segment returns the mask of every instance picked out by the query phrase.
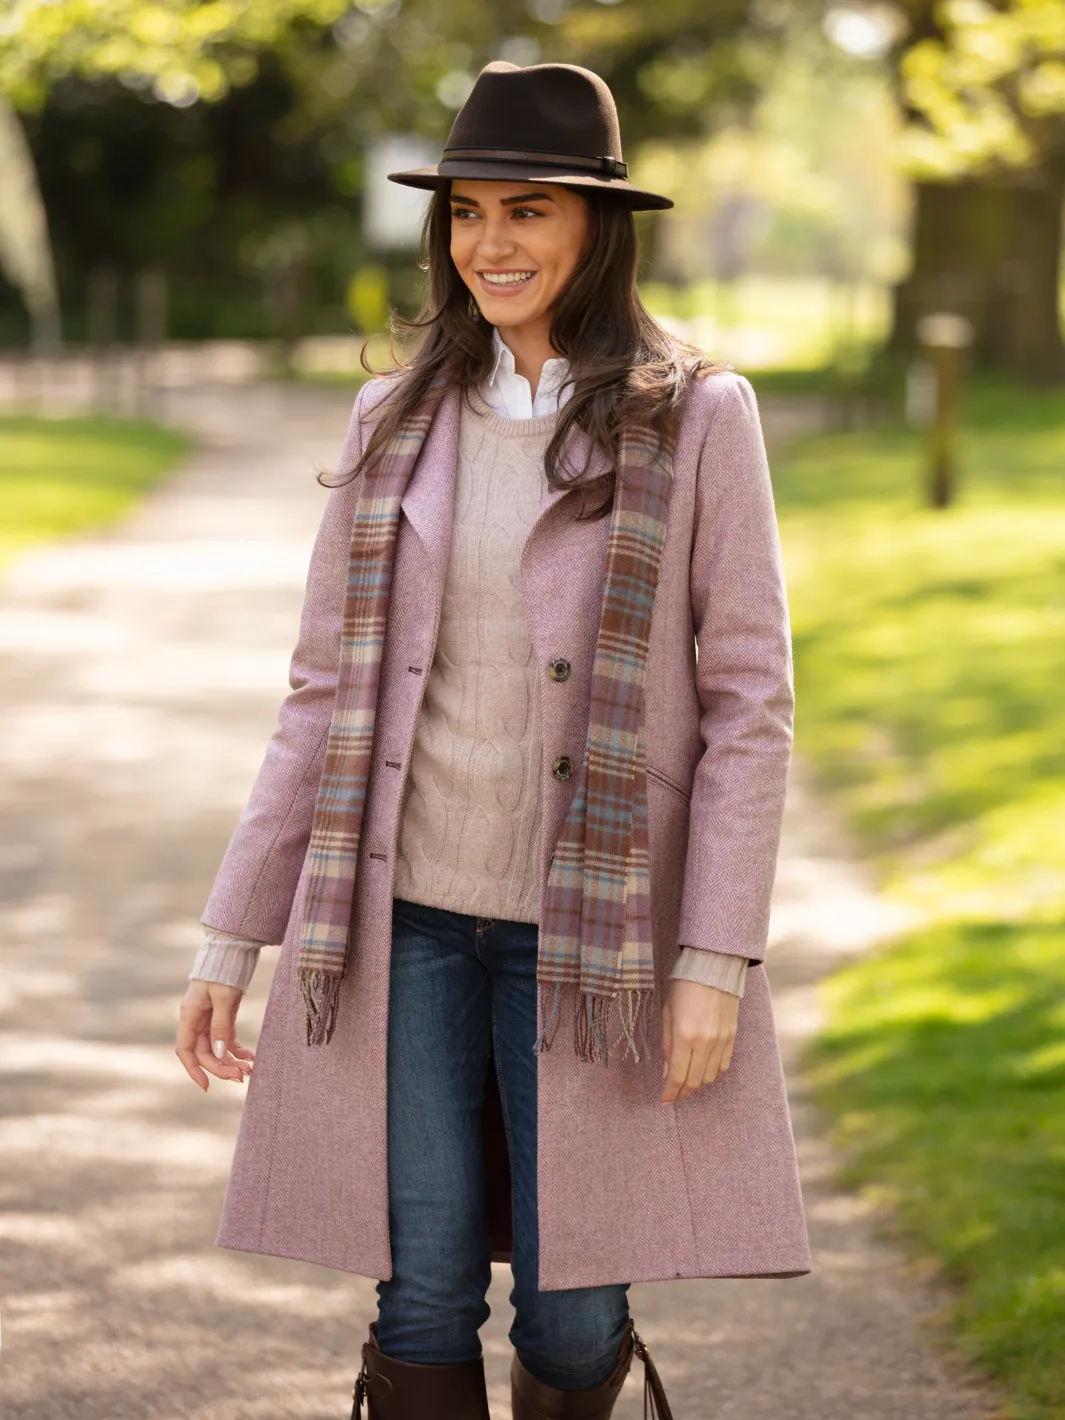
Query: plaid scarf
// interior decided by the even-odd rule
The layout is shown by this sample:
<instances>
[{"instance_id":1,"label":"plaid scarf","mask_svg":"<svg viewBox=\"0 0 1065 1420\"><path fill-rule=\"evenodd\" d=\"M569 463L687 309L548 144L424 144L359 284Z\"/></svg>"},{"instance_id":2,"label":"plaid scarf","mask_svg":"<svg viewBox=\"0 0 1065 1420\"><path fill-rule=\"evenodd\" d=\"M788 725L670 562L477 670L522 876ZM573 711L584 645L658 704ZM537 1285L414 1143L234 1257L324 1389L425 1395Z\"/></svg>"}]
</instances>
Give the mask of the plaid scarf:
<instances>
[{"instance_id":1,"label":"plaid scarf","mask_svg":"<svg viewBox=\"0 0 1065 1420\"><path fill-rule=\"evenodd\" d=\"M672 484L671 452L661 434L649 427L632 427L621 434L600 623L593 666L588 731L574 797L554 850L539 921L537 974L541 1028L535 1049L549 1049L567 1001L573 1017L575 1050L582 1060L608 1063L609 1049L623 1039L635 1062L646 1052L646 1008L654 987L649 880L648 823L643 685L651 619ZM308 852L306 901L301 922L298 973L305 1004L308 1045L331 1040L347 956L356 862L368 784L382 653L402 497L446 386L437 382L390 442L360 491L350 544L337 693L315 805ZM606 1038L612 1008L620 1030L612 1042Z\"/></svg>"}]
</instances>

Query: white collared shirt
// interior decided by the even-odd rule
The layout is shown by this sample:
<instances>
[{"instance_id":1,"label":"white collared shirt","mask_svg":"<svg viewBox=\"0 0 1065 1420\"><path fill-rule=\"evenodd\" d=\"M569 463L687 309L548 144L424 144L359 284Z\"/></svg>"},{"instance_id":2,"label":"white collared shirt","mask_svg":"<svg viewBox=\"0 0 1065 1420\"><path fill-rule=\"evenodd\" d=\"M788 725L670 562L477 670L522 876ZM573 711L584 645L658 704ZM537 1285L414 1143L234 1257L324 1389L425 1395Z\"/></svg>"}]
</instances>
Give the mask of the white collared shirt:
<instances>
[{"instance_id":1,"label":"white collared shirt","mask_svg":"<svg viewBox=\"0 0 1065 1420\"><path fill-rule=\"evenodd\" d=\"M517 373L513 353L500 336L498 328L493 327L493 343L495 359L491 373L478 392L495 413L514 419L525 419L555 414L571 395L572 389L568 388L560 393L560 387L569 373L569 362L563 357L550 358L544 364L534 398L529 380Z\"/></svg>"}]
</instances>

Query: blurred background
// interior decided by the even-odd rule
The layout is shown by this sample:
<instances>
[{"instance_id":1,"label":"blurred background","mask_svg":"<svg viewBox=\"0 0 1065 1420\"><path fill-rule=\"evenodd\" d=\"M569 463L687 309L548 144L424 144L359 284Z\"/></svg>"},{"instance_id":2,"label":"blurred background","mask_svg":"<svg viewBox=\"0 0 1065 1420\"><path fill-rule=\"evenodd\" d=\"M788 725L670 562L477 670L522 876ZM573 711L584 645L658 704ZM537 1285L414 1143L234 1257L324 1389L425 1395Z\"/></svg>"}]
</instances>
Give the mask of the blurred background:
<instances>
[{"instance_id":1,"label":"blurred background","mask_svg":"<svg viewBox=\"0 0 1065 1420\"><path fill-rule=\"evenodd\" d=\"M282 342L373 333L384 325L386 303L415 308L420 277L409 255L423 197L382 183L387 167L435 155L480 66L495 57L523 64L562 59L590 66L608 78L619 101L626 155L639 174L676 198L675 212L643 216L648 302L739 363L753 367L861 366L874 353L909 354L920 314L944 305L973 321L978 366L1050 384L1065 376L1058 311L1065 102L1060 6L1051 0L992 6L983 2L823 5L813 0L739 0L589 3L402 0L283 0L83 4L8 0L0 29L0 265L0 344L11 349L165 340L271 339Z\"/></svg>"},{"instance_id":2,"label":"blurred background","mask_svg":"<svg viewBox=\"0 0 1065 1420\"><path fill-rule=\"evenodd\" d=\"M415 245L426 196L386 182L387 171L433 160L480 67L491 59L580 62L611 83L634 181L675 197L672 212L640 214L645 302L661 321L751 378L769 444L793 616L797 694L795 818L781 892L832 898L801 845L821 809L835 816L894 927L875 941L856 907L836 914L849 960L833 960L823 919L790 939L797 982L821 978L816 1031L789 1066L829 1121L842 1184L881 1215L905 1254L945 1288L942 1315L955 1348L995 1390L995 1413L1030 1420L1065 1416L1065 465L1062 220L1065 191L1065 0L228 0L6 0L0 15L0 554L9 778L0 851L8 939L27 945L0 1002L17 1037L27 1000L55 1010L54 1038L165 1050L173 998L197 943L197 913L276 714L318 507L308 457L336 458L365 341L384 360L389 308L413 315L422 295ZM876 1380L873 1344L847 1415L925 1417L978 1413L913 1398L875 1409L907 1364ZM95 859L49 847L56 822L96 824L102 812L112 851ZM816 1392L784 1385L754 1416L819 1415ZM52 910L61 899L95 944L71 968ZM39 1416L53 1351L46 1347L9 1413ZM146 995L118 1026L93 993L127 995L134 962ZM35 1079L44 1046L5 1055L14 1083ZM171 1279L212 1218L213 1193L172 1258ZM144 1167L178 1167L179 1124ZM161 1091L143 1121L157 1120L170 1065L144 1053ZM873 1304L857 1263L845 1314ZM27 1223L26 1286L31 1297L41 1238ZM227 1118L213 1181L220 1189L235 1117ZM111 1175L83 1173L69 1210ZM137 1297L153 1296L147 1270L125 1277ZM828 1291L808 1303L802 1325L818 1325ZM164 665L155 637L186 637ZM292 1415L309 1385L288 1371ZM157 843L161 797L175 836ZM211 690L222 686L229 714L224 733ZM53 1099L26 1086L27 1115ZM843 1315L829 1351L852 1342ZM216 1287L220 1311L237 1274ZM118 1416L113 1397L90 1413Z\"/></svg>"}]
</instances>

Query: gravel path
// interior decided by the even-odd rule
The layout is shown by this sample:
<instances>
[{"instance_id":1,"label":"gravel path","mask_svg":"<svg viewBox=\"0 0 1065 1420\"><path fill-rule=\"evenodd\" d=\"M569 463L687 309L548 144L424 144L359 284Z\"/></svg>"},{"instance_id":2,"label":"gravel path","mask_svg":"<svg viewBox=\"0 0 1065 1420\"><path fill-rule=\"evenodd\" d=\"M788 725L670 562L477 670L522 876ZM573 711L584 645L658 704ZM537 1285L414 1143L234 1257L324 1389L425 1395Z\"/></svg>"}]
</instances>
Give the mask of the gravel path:
<instances>
[{"instance_id":1,"label":"gravel path","mask_svg":"<svg viewBox=\"0 0 1065 1420\"><path fill-rule=\"evenodd\" d=\"M324 498L311 465L336 459L351 401L331 390L262 387L169 395L169 417L199 429L202 446L183 471L113 533L35 552L14 565L0 599L0 736L7 766L0 795L0 888L5 968L0 984L0 1237L3 1338L0 1402L5 1420L330 1420L348 1416L358 1349L374 1307L374 1282L299 1264L224 1251L212 1243L242 1097L216 1084L205 1098L188 1082L172 1052L174 1023L210 883L273 726L297 624L309 549ZM632 1289L633 1313L659 1365L678 1420L722 1415L752 1420L967 1420L994 1414L994 1401L936 1341L938 1295L900 1262L861 1203L833 1187L833 1160L794 1064L798 1047L816 1023L815 980L894 924L847 855L838 829L795 768L773 921L770 975L787 1059L816 1270L803 1280L645 1284ZM495 1420L508 1417L507 1268L497 1268L484 1340ZM268 953L244 1007L246 1038L254 1039L274 961ZM641 1415L640 1386L631 1378L614 1415L621 1420ZM770 405L764 411L771 444L776 430Z\"/></svg>"}]
</instances>

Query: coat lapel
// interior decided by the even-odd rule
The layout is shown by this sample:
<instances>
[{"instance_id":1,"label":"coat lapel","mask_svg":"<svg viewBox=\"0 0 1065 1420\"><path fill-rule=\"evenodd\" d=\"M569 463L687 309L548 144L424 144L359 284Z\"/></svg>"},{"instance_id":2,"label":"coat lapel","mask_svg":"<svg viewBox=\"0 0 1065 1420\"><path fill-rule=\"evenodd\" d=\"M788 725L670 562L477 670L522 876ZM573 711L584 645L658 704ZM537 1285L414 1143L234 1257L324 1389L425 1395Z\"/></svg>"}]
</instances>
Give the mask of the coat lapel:
<instances>
[{"instance_id":1,"label":"coat lapel","mask_svg":"<svg viewBox=\"0 0 1065 1420\"><path fill-rule=\"evenodd\" d=\"M402 514L406 517L426 552L438 582L442 586L446 570L452 529L458 438L459 392L451 389L444 396L433 419L400 504Z\"/></svg>"}]
</instances>

